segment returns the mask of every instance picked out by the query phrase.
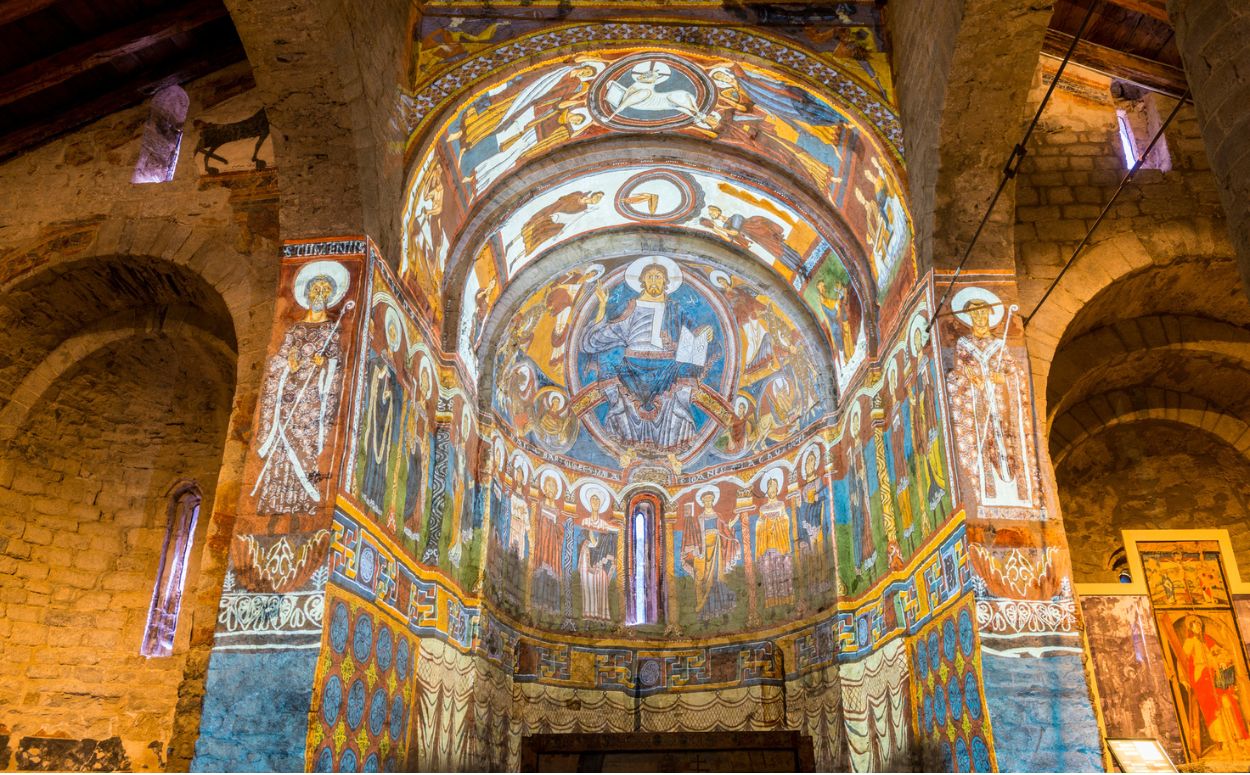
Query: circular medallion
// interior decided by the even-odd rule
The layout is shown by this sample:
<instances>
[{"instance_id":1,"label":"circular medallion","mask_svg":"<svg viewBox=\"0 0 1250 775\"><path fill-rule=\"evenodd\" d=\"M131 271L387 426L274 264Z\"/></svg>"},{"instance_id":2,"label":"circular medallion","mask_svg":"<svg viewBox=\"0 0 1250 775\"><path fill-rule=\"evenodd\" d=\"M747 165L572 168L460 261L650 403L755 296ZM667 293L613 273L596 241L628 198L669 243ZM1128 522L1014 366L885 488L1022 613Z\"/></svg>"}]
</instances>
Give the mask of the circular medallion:
<instances>
[{"instance_id":1,"label":"circular medallion","mask_svg":"<svg viewBox=\"0 0 1250 775\"><path fill-rule=\"evenodd\" d=\"M981 702L977 678L973 672L968 672L964 679L964 689L963 691L965 703L970 717L974 720L980 720L982 713Z\"/></svg>"},{"instance_id":2,"label":"circular medallion","mask_svg":"<svg viewBox=\"0 0 1250 775\"><path fill-rule=\"evenodd\" d=\"M983 739L978 736L973 736L971 744L972 763L974 772L992 772L992 767L988 747Z\"/></svg>"},{"instance_id":3,"label":"circular medallion","mask_svg":"<svg viewBox=\"0 0 1250 775\"><path fill-rule=\"evenodd\" d=\"M364 716L366 697L366 689L362 680L357 679L352 685L348 693L346 719L349 726L353 729L358 728Z\"/></svg>"},{"instance_id":4,"label":"circular medallion","mask_svg":"<svg viewBox=\"0 0 1250 775\"><path fill-rule=\"evenodd\" d=\"M372 753L365 761L362 771L366 773L375 773L379 772L379 757L377 753Z\"/></svg>"},{"instance_id":5,"label":"circular medallion","mask_svg":"<svg viewBox=\"0 0 1250 775\"><path fill-rule=\"evenodd\" d=\"M390 724L390 732L392 741L398 741L402 732L403 728L405 708L402 697L396 696L393 701L391 709Z\"/></svg>"},{"instance_id":6,"label":"circular medallion","mask_svg":"<svg viewBox=\"0 0 1250 775\"><path fill-rule=\"evenodd\" d=\"M361 613L356 620L353 642L353 652L357 660L365 662L369 659L372 642L372 619L365 613Z\"/></svg>"},{"instance_id":7,"label":"circular medallion","mask_svg":"<svg viewBox=\"0 0 1250 775\"><path fill-rule=\"evenodd\" d=\"M359 576L361 581L367 585L372 583L376 569L377 559L376 551L368 545L364 545L361 550L359 562Z\"/></svg>"},{"instance_id":8,"label":"circular medallion","mask_svg":"<svg viewBox=\"0 0 1250 775\"><path fill-rule=\"evenodd\" d=\"M643 171L633 176L620 186L614 198L614 207L620 215L633 221L651 224L684 222L703 209L703 190L688 173L674 170L658 169Z\"/></svg>"},{"instance_id":9,"label":"circular medallion","mask_svg":"<svg viewBox=\"0 0 1250 775\"><path fill-rule=\"evenodd\" d=\"M649 660L643 663L639 673L639 678L644 686L653 687L658 685L661 680L661 670L657 661Z\"/></svg>"},{"instance_id":10,"label":"circular medallion","mask_svg":"<svg viewBox=\"0 0 1250 775\"><path fill-rule=\"evenodd\" d=\"M340 760L339 772L357 772L358 758L354 750L348 748L343 753Z\"/></svg>"},{"instance_id":11,"label":"circular medallion","mask_svg":"<svg viewBox=\"0 0 1250 775\"><path fill-rule=\"evenodd\" d=\"M974 644L974 633L970 612L966 609L960 612L959 619L959 628L960 648L965 657L971 657L973 652Z\"/></svg>"},{"instance_id":12,"label":"circular medallion","mask_svg":"<svg viewBox=\"0 0 1250 775\"><path fill-rule=\"evenodd\" d=\"M948 695L948 705L952 719L959 721L963 714L963 701L961 695L960 681L958 676L952 676L949 681L947 689Z\"/></svg>"},{"instance_id":13,"label":"circular medallion","mask_svg":"<svg viewBox=\"0 0 1250 775\"><path fill-rule=\"evenodd\" d=\"M956 634L954 622L948 619L943 626L943 653L947 661L953 661L956 653Z\"/></svg>"},{"instance_id":14,"label":"circular medallion","mask_svg":"<svg viewBox=\"0 0 1250 775\"><path fill-rule=\"evenodd\" d=\"M928 642L928 647L931 671L936 672L940 666L941 656L939 637L937 630L930 631Z\"/></svg>"},{"instance_id":15,"label":"circular medallion","mask_svg":"<svg viewBox=\"0 0 1250 775\"><path fill-rule=\"evenodd\" d=\"M393 656L393 641L391 632L388 627L384 626L379 630L376 651L379 668L384 671L390 667Z\"/></svg>"},{"instance_id":16,"label":"circular medallion","mask_svg":"<svg viewBox=\"0 0 1250 775\"><path fill-rule=\"evenodd\" d=\"M317 757L315 764L315 771L323 773L333 772L333 753L329 744L322 748Z\"/></svg>"},{"instance_id":17,"label":"circular medallion","mask_svg":"<svg viewBox=\"0 0 1250 775\"><path fill-rule=\"evenodd\" d=\"M322 697L322 715L326 724L332 726L337 720L341 710L343 695L343 686L340 677L335 674L327 680Z\"/></svg>"},{"instance_id":18,"label":"circular medallion","mask_svg":"<svg viewBox=\"0 0 1250 775\"><path fill-rule=\"evenodd\" d=\"M970 759L967 746L963 739L960 738L955 741L956 767L958 772L970 772Z\"/></svg>"},{"instance_id":19,"label":"circular medallion","mask_svg":"<svg viewBox=\"0 0 1250 775\"><path fill-rule=\"evenodd\" d=\"M330 626L330 645L334 651L341 654L346 650L349 631L349 614L346 604L340 602L335 605Z\"/></svg>"},{"instance_id":20,"label":"circular medallion","mask_svg":"<svg viewBox=\"0 0 1250 775\"><path fill-rule=\"evenodd\" d=\"M369 712L368 725L370 733L375 737L381 734L387 718L388 704L386 693L383 688L377 688L374 693L370 703Z\"/></svg>"},{"instance_id":21,"label":"circular medallion","mask_svg":"<svg viewBox=\"0 0 1250 775\"><path fill-rule=\"evenodd\" d=\"M627 57L606 68L592 84L588 98L589 110L597 122L617 130L650 132L675 129L706 120L716 101L716 89L708 76L691 62L672 54L656 52L639 54Z\"/></svg>"},{"instance_id":22,"label":"circular medallion","mask_svg":"<svg viewBox=\"0 0 1250 775\"><path fill-rule=\"evenodd\" d=\"M410 650L409 643L406 637L401 637L397 650L396 667L398 677L401 681L406 679L409 671L410 663Z\"/></svg>"},{"instance_id":23,"label":"circular medallion","mask_svg":"<svg viewBox=\"0 0 1250 775\"><path fill-rule=\"evenodd\" d=\"M925 641L922 637L916 640L915 651L916 662L918 677L924 679L928 672L926 646Z\"/></svg>"}]
</instances>

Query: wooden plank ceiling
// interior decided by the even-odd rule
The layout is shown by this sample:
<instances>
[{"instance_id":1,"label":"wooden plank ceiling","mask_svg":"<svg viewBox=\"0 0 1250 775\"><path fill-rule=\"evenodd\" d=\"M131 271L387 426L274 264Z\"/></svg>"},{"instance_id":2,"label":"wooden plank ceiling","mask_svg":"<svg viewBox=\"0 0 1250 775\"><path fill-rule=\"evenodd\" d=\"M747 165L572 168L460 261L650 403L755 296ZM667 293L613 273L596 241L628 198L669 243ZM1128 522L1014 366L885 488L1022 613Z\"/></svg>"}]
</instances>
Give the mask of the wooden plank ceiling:
<instances>
[{"instance_id":1,"label":"wooden plank ceiling","mask_svg":"<svg viewBox=\"0 0 1250 775\"><path fill-rule=\"evenodd\" d=\"M109 114L143 102L157 90L171 84L183 84L247 58L222 0L5 0L0 3L0 159L7 158Z\"/></svg>"},{"instance_id":2,"label":"wooden plank ceiling","mask_svg":"<svg viewBox=\"0 0 1250 775\"><path fill-rule=\"evenodd\" d=\"M1061 58L1067 51L1091 4L1097 4L1093 15L1073 55L1074 62L1110 76L1136 84L1150 90L1178 98L1186 89L1186 81L1172 28L1167 16L1165 0L1056 0L1050 26L1045 39L1044 54Z\"/></svg>"}]
</instances>

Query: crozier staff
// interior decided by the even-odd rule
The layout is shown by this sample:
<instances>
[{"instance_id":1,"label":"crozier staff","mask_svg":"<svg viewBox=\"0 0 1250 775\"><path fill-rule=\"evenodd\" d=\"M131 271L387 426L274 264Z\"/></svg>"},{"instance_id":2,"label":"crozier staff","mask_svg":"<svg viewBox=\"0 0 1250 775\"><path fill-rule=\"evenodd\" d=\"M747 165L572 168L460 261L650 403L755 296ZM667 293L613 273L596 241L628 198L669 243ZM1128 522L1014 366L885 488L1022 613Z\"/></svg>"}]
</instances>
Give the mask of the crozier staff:
<instances>
[{"instance_id":1,"label":"crozier staff","mask_svg":"<svg viewBox=\"0 0 1250 775\"><path fill-rule=\"evenodd\" d=\"M257 498L257 514L313 513L322 500L318 487L322 478L316 468L336 419L342 383L340 329L343 315L355 306L350 300L333 321L328 314L346 295L351 280L346 268L336 261L315 261L303 266L295 278L293 293L296 301L308 312L288 329L277 352L270 358L262 396L260 445L256 451L264 462L250 493Z\"/></svg>"}]
</instances>

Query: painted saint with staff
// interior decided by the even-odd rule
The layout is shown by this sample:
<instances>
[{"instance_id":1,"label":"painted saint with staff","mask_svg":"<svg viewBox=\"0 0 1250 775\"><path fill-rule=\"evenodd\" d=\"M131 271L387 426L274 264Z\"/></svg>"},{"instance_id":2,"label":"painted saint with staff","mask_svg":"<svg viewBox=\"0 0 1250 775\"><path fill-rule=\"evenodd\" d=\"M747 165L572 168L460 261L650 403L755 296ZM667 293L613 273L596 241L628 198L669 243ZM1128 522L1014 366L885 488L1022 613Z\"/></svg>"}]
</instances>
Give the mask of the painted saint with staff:
<instances>
[{"instance_id":1,"label":"painted saint with staff","mask_svg":"<svg viewBox=\"0 0 1250 775\"><path fill-rule=\"evenodd\" d=\"M341 318L355 305L349 300L337 316L331 317L330 311L342 301L350 285L349 271L339 262L325 260L306 263L296 275L293 287L294 298L307 312L287 330L282 343L269 360L262 396L258 453L263 463L250 493L257 498L257 514L312 514L323 503L319 487L325 476L318 470L323 451L334 442L331 433L336 422L343 379L342 369Z\"/></svg>"},{"instance_id":2,"label":"painted saint with staff","mask_svg":"<svg viewBox=\"0 0 1250 775\"><path fill-rule=\"evenodd\" d=\"M993 292L979 287L965 287L955 294L951 304L956 317L971 330L956 340L954 369L947 373L961 467L976 485L979 507L990 509L1028 509L1037 505L1031 403L1027 395L1027 378L1007 342L1011 314L1016 307L1007 308Z\"/></svg>"}]
</instances>

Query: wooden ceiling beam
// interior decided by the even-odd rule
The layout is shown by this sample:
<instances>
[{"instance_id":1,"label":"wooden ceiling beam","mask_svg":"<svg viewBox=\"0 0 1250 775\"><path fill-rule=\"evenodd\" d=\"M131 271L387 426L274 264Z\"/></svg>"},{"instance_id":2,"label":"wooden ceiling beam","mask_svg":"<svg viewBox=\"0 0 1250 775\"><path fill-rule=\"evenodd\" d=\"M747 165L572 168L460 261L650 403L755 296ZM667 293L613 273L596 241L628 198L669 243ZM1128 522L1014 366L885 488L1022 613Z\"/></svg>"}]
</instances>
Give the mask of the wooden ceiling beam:
<instances>
[{"instance_id":1,"label":"wooden ceiling beam","mask_svg":"<svg viewBox=\"0 0 1250 775\"><path fill-rule=\"evenodd\" d=\"M0 76L0 106L5 106L66 81L73 77L132 54L226 16L228 12L221 0L193 0L95 38Z\"/></svg>"},{"instance_id":2,"label":"wooden ceiling beam","mask_svg":"<svg viewBox=\"0 0 1250 775\"><path fill-rule=\"evenodd\" d=\"M1164 22L1171 23L1166 9L1165 0L1108 0L1109 4Z\"/></svg>"},{"instance_id":3,"label":"wooden ceiling beam","mask_svg":"<svg viewBox=\"0 0 1250 775\"><path fill-rule=\"evenodd\" d=\"M187 83L246 59L242 45L236 41L228 45L214 47L206 53L201 51L190 52L174 62L158 64L141 71L116 88L59 113L47 120L23 126L0 136L0 161L40 145L76 128L143 102L159 89L170 85Z\"/></svg>"},{"instance_id":4,"label":"wooden ceiling beam","mask_svg":"<svg viewBox=\"0 0 1250 775\"><path fill-rule=\"evenodd\" d=\"M1071 59L1074 63L1115 78L1131 82L1150 90L1176 98L1181 97L1187 88L1187 81L1183 70L1161 62L1133 55L1082 40L1078 42ZM1043 54L1056 58L1062 58L1071 46L1073 36L1049 28L1044 39Z\"/></svg>"},{"instance_id":5,"label":"wooden ceiling beam","mask_svg":"<svg viewBox=\"0 0 1250 775\"><path fill-rule=\"evenodd\" d=\"M0 4L0 27L22 19L34 14L55 3L57 0L6 0Z\"/></svg>"}]
</instances>

